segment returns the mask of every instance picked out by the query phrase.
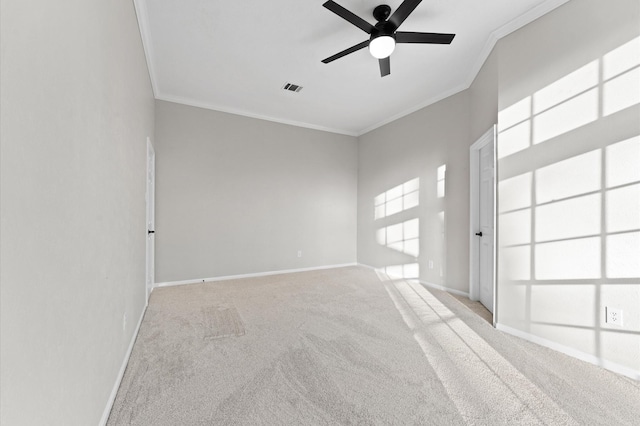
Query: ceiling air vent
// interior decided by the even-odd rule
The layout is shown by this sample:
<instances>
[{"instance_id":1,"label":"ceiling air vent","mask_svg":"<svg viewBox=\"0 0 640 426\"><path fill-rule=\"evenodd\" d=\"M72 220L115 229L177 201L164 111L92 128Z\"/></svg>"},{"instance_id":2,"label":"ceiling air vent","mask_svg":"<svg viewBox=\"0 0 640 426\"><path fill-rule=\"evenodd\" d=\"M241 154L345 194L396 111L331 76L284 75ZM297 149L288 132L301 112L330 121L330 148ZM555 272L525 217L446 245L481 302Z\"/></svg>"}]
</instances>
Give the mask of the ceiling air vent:
<instances>
[{"instance_id":1,"label":"ceiling air vent","mask_svg":"<svg viewBox=\"0 0 640 426\"><path fill-rule=\"evenodd\" d=\"M302 90L302 86L290 83L285 83L283 87L281 87L285 90L295 92L299 92Z\"/></svg>"}]
</instances>

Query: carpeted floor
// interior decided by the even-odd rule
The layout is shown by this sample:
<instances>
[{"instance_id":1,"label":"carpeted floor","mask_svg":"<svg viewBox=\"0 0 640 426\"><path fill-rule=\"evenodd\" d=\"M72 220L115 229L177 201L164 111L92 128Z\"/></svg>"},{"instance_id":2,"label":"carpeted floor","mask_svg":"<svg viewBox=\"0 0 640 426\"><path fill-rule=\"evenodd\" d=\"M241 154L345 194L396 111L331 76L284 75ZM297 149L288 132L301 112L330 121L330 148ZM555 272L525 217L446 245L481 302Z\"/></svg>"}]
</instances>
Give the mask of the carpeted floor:
<instances>
[{"instance_id":1,"label":"carpeted floor","mask_svg":"<svg viewBox=\"0 0 640 426\"><path fill-rule=\"evenodd\" d=\"M472 301L467 297L454 294L450 294L452 296L468 308L490 324L493 324L493 314L483 305L478 301Z\"/></svg>"},{"instance_id":2,"label":"carpeted floor","mask_svg":"<svg viewBox=\"0 0 640 426\"><path fill-rule=\"evenodd\" d=\"M351 267L337 269L155 289L152 296L108 423L114 425L338 425L343 424L498 425L640 425L640 383L498 331L452 296L402 280L394 281L365 268Z\"/></svg>"}]
</instances>

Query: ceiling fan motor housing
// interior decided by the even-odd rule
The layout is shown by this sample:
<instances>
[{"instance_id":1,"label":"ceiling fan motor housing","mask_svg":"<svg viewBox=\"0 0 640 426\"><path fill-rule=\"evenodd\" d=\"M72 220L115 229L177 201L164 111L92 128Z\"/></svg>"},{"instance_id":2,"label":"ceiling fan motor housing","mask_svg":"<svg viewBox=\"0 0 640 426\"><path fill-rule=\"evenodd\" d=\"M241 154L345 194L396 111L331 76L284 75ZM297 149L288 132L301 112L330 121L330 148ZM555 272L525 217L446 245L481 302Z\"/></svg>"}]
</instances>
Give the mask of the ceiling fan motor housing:
<instances>
[{"instance_id":1,"label":"ceiling fan motor housing","mask_svg":"<svg viewBox=\"0 0 640 426\"><path fill-rule=\"evenodd\" d=\"M367 47L373 57L379 60L380 70L382 77L390 74L390 63L389 56L393 53L396 43L443 44L450 44L456 34L427 33L423 32L405 32L396 31L421 2L423 0L403 0L392 15L390 6L383 4L374 8L373 15L377 22L375 26L341 6L333 0L327 0L322 6L370 35L369 39L348 48L321 61L326 64Z\"/></svg>"},{"instance_id":2,"label":"ceiling fan motor housing","mask_svg":"<svg viewBox=\"0 0 640 426\"><path fill-rule=\"evenodd\" d=\"M381 36L387 36L391 37L395 39L395 32L397 28L393 23L386 20L390 16L391 8L387 5L379 5L374 9L373 14L374 18L378 21L373 28L371 32L370 41L375 39Z\"/></svg>"},{"instance_id":3,"label":"ceiling fan motor housing","mask_svg":"<svg viewBox=\"0 0 640 426\"><path fill-rule=\"evenodd\" d=\"M389 36L395 38L396 26L392 23L388 21L381 21L376 24L371 32L370 40L374 39L381 36Z\"/></svg>"},{"instance_id":4,"label":"ceiling fan motor housing","mask_svg":"<svg viewBox=\"0 0 640 426\"><path fill-rule=\"evenodd\" d=\"M382 4L384 5L378 5L375 9L374 7L373 15L375 19L379 22L387 20L390 15L391 10L390 6Z\"/></svg>"}]
</instances>

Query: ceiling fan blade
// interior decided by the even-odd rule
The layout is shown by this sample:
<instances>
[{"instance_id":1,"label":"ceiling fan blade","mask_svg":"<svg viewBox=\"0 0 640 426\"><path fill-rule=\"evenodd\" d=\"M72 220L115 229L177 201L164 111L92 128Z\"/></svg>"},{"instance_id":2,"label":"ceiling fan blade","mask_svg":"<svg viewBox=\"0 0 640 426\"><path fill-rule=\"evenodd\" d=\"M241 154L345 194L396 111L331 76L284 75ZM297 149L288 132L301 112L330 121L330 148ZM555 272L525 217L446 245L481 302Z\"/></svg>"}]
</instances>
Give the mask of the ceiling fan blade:
<instances>
[{"instance_id":1,"label":"ceiling fan blade","mask_svg":"<svg viewBox=\"0 0 640 426\"><path fill-rule=\"evenodd\" d=\"M395 11L388 20L394 24L398 28L421 2L423 0L405 0Z\"/></svg>"},{"instance_id":2,"label":"ceiling fan blade","mask_svg":"<svg viewBox=\"0 0 640 426\"><path fill-rule=\"evenodd\" d=\"M336 3L332 0L330 0L323 4L323 6L336 14L364 31L369 34L370 34L374 27L368 22L353 13Z\"/></svg>"},{"instance_id":3,"label":"ceiling fan blade","mask_svg":"<svg viewBox=\"0 0 640 426\"><path fill-rule=\"evenodd\" d=\"M386 58L379 59L379 62L381 77L383 77L390 74L390 57L386 57Z\"/></svg>"},{"instance_id":4,"label":"ceiling fan blade","mask_svg":"<svg viewBox=\"0 0 640 426\"><path fill-rule=\"evenodd\" d=\"M360 43L342 51L338 53L323 60L321 61L326 64L347 55L351 53L355 52L368 46L369 42L369 40L367 40Z\"/></svg>"},{"instance_id":5,"label":"ceiling fan blade","mask_svg":"<svg viewBox=\"0 0 640 426\"><path fill-rule=\"evenodd\" d=\"M450 44L455 36L455 34L427 33L415 32L396 32L396 43L419 43L442 44Z\"/></svg>"}]
</instances>

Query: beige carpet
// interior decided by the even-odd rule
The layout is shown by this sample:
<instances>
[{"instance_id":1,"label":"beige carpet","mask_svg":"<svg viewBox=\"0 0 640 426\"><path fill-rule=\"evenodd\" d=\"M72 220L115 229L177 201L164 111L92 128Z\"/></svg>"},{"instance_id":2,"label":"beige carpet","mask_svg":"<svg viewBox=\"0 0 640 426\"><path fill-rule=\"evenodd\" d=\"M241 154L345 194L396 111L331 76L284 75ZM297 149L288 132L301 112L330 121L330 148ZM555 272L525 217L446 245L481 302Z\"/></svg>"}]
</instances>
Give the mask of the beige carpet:
<instances>
[{"instance_id":1,"label":"beige carpet","mask_svg":"<svg viewBox=\"0 0 640 426\"><path fill-rule=\"evenodd\" d=\"M342 424L499 425L640 425L640 383L500 332L447 293L428 290L416 283L389 280L368 269L352 267L329 270L157 289L153 293L109 420L108 425L338 425Z\"/></svg>"},{"instance_id":2,"label":"beige carpet","mask_svg":"<svg viewBox=\"0 0 640 426\"><path fill-rule=\"evenodd\" d=\"M490 324L493 324L493 314L483 305L478 301L471 301L468 297L452 294L450 295L452 296L468 308Z\"/></svg>"}]
</instances>

